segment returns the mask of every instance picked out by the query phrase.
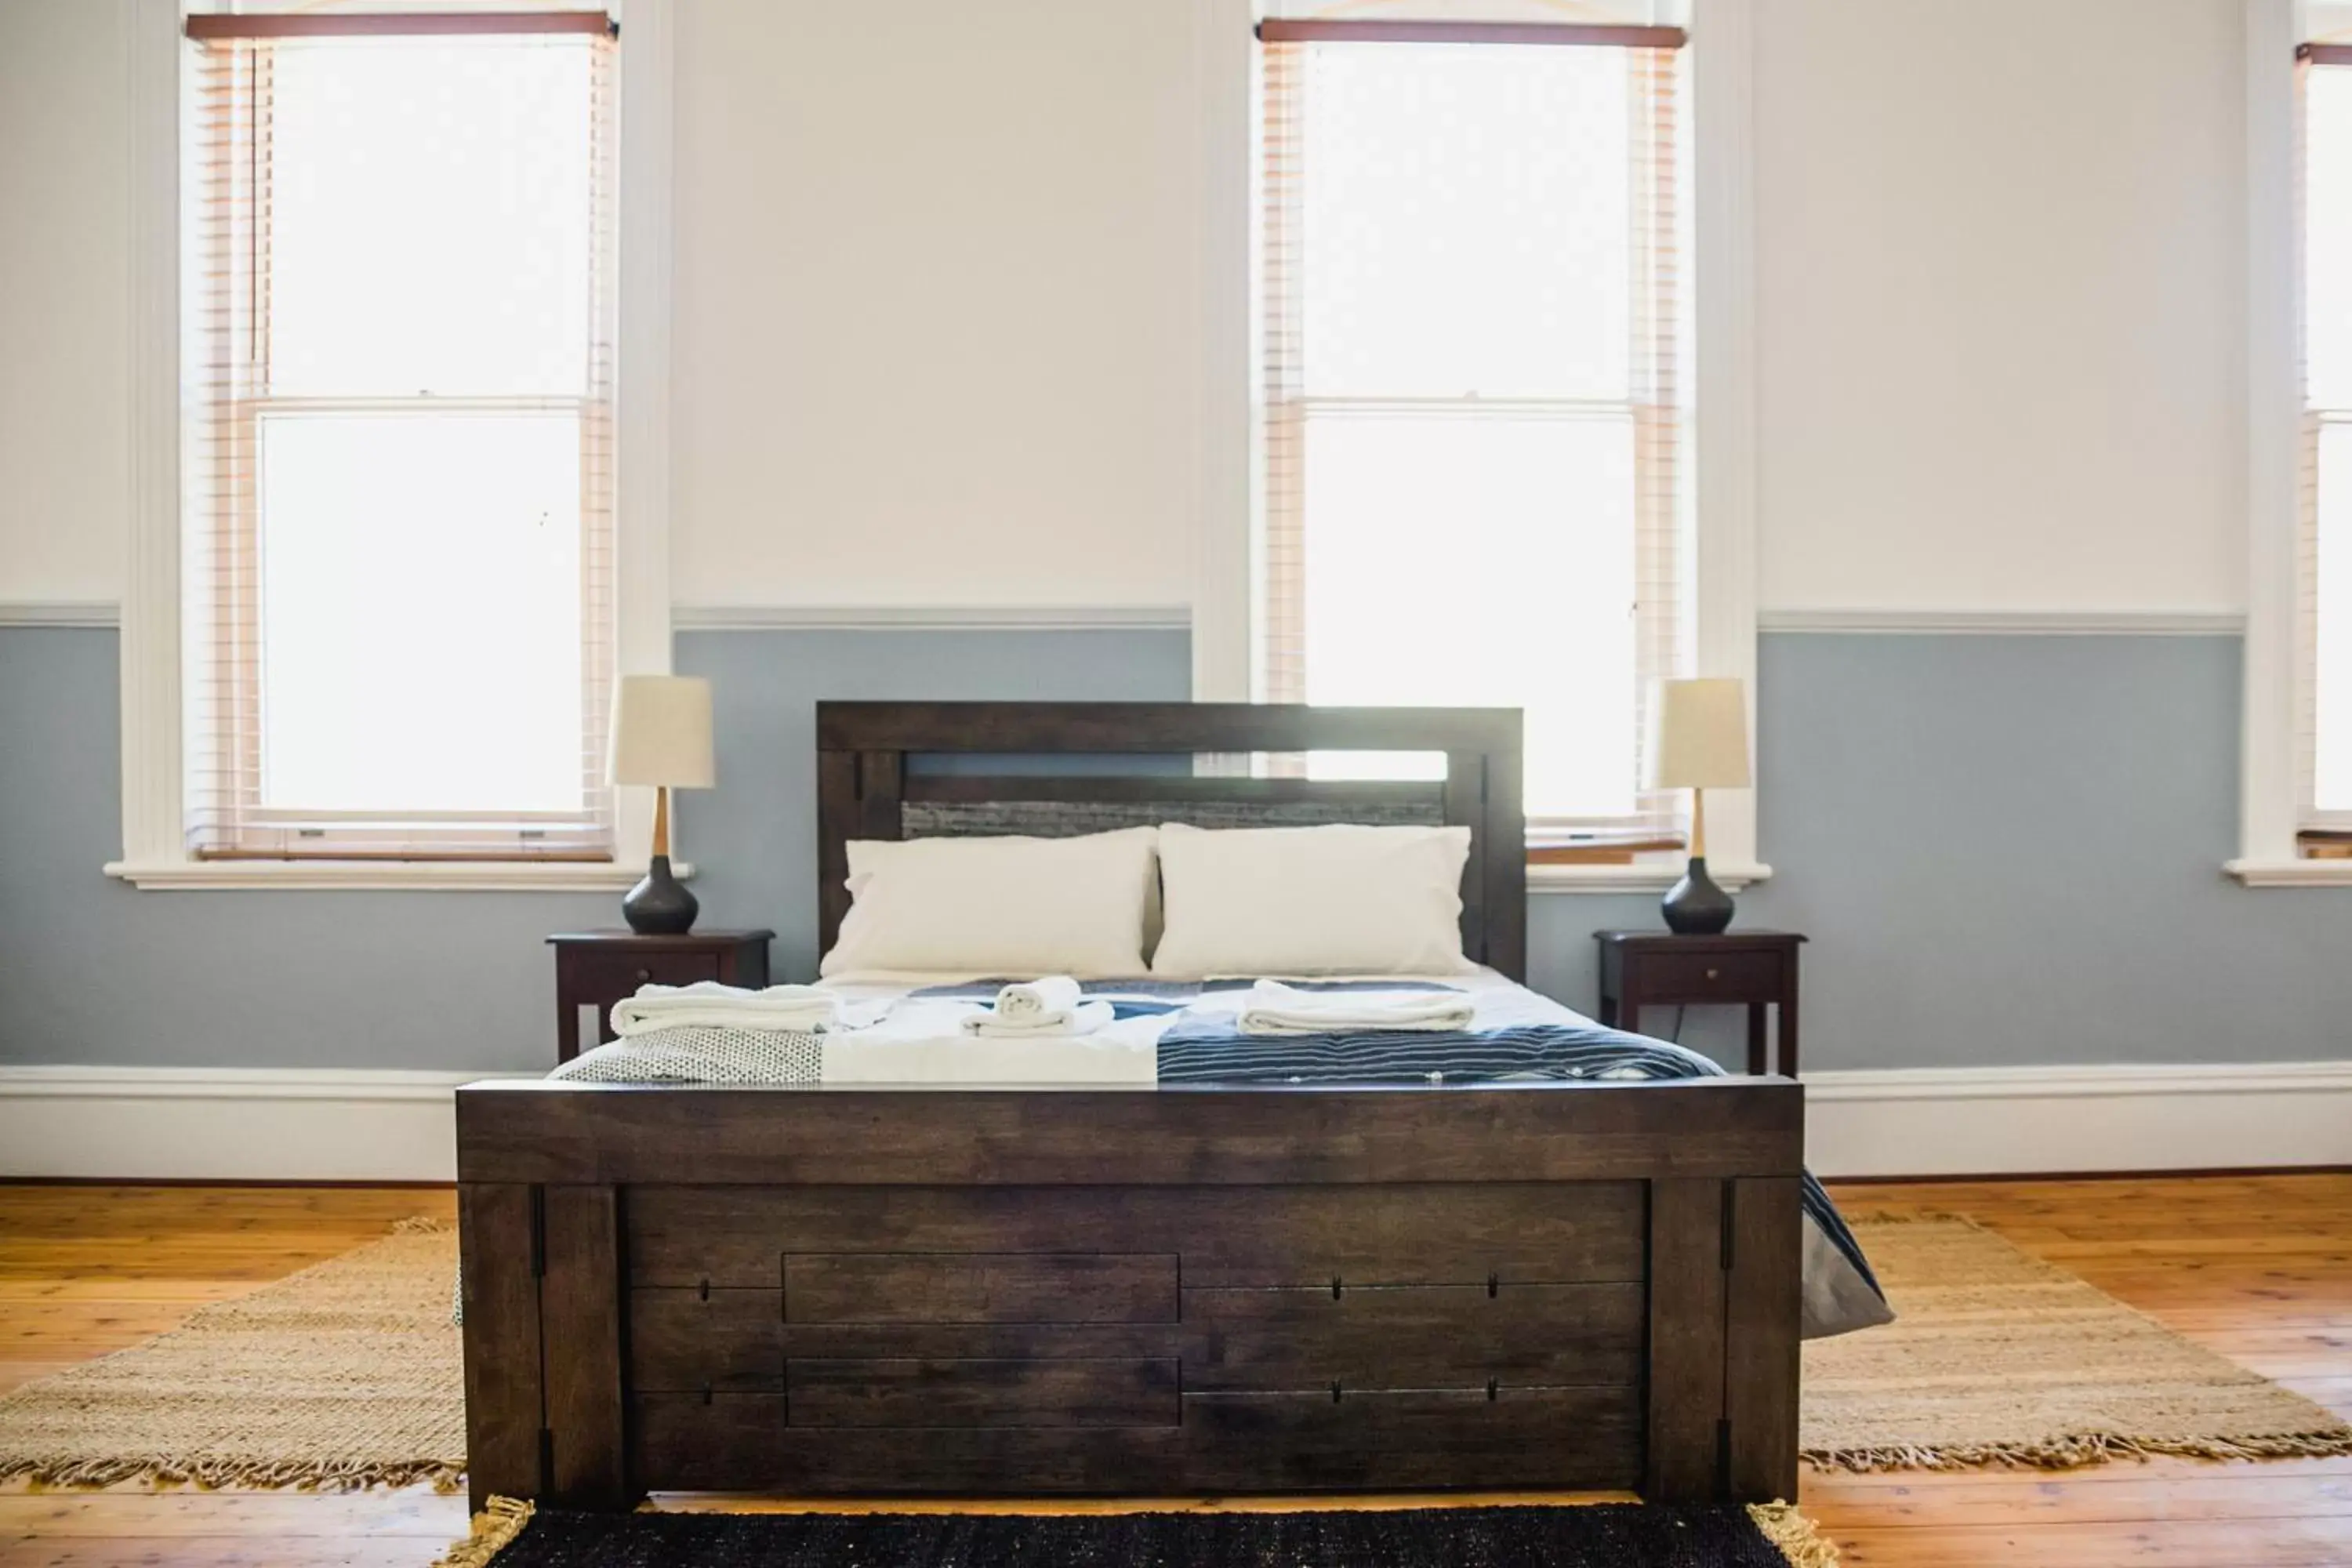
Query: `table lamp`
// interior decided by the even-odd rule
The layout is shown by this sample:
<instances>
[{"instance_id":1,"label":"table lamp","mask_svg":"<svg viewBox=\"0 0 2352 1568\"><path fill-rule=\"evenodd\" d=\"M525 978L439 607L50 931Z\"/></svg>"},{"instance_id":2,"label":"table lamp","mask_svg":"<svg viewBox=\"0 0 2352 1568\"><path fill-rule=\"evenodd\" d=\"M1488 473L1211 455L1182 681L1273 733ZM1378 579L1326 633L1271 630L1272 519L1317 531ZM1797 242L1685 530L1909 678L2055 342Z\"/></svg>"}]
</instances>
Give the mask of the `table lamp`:
<instances>
[{"instance_id":1,"label":"table lamp","mask_svg":"<svg viewBox=\"0 0 2352 1568\"><path fill-rule=\"evenodd\" d=\"M1750 784L1746 709L1742 682L1735 678L1663 681L1658 688L1657 727L1647 773L1653 789L1692 789L1693 804L1687 869L1661 902L1666 926L1676 934L1716 934L1728 928L1734 913L1733 899L1708 877L1706 860L1704 793L1706 788L1745 788Z\"/></svg>"},{"instance_id":2,"label":"table lamp","mask_svg":"<svg viewBox=\"0 0 2352 1568\"><path fill-rule=\"evenodd\" d=\"M669 858L669 791L674 788L709 788L714 783L711 690L707 679L672 676L625 676L620 681L614 718L609 781L617 785L652 785L657 790L649 871L623 900L623 912L631 930L642 934L683 934L690 930L698 912L698 900L673 876Z\"/></svg>"}]
</instances>

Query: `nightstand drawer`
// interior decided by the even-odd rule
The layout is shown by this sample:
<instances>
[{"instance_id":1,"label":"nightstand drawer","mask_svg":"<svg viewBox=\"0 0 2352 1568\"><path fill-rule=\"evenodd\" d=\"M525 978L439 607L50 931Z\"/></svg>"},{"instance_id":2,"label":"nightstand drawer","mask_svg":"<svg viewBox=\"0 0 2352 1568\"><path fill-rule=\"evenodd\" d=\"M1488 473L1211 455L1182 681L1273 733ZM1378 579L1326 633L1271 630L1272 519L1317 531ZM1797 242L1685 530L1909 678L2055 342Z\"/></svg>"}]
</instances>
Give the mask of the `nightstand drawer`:
<instances>
[{"instance_id":1,"label":"nightstand drawer","mask_svg":"<svg viewBox=\"0 0 2352 1568\"><path fill-rule=\"evenodd\" d=\"M640 986L649 984L681 985L720 978L720 955L709 952L580 952L570 955L581 989L592 994L617 999L633 994Z\"/></svg>"},{"instance_id":2,"label":"nightstand drawer","mask_svg":"<svg viewBox=\"0 0 2352 1568\"><path fill-rule=\"evenodd\" d=\"M1670 1001L1697 1004L1718 1000L1728 1003L1776 1000L1781 994L1784 958L1779 952L1730 952L1657 953L1643 957L1643 999L1651 1002Z\"/></svg>"},{"instance_id":3,"label":"nightstand drawer","mask_svg":"<svg viewBox=\"0 0 2352 1568\"><path fill-rule=\"evenodd\" d=\"M754 990L768 984L768 947L772 932L760 930L698 931L681 935L647 935L614 931L557 934L547 939L555 952L558 1061L571 1061L582 1047L614 1038L608 1023L612 1006L648 984L679 986L710 981Z\"/></svg>"}]
</instances>

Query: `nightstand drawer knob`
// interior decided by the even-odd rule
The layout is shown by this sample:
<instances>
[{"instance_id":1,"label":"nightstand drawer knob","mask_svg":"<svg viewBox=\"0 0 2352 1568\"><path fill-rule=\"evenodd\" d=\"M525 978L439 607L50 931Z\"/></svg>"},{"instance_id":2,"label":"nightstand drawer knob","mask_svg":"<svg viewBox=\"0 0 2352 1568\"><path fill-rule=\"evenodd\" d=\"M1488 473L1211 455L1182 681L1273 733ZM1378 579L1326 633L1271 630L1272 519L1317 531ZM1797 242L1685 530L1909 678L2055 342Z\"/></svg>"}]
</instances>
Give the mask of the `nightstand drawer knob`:
<instances>
[{"instance_id":1,"label":"nightstand drawer knob","mask_svg":"<svg viewBox=\"0 0 2352 1568\"><path fill-rule=\"evenodd\" d=\"M645 968L640 968L635 972L635 978L637 983L644 984L649 983L652 978L651 970Z\"/></svg>"},{"instance_id":2,"label":"nightstand drawer knob","mask_svg":"<svg viewBox=\"0 0 2352 1568\"><path fill-rule=\"evenodd\" d=\"M1705 978L1710 982L1720 978L1720 970L1716 968L1709 968L1705 971Z\"/></svg>"}]
</instances>

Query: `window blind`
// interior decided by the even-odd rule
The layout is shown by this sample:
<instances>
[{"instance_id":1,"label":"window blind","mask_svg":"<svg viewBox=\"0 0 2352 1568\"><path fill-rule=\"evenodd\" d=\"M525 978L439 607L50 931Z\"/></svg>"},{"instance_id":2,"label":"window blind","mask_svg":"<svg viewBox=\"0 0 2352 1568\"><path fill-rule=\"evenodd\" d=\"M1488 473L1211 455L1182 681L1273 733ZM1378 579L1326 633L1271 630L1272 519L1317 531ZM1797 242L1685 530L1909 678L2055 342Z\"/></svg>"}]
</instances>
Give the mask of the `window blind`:
<instances>
[{"instance_id":1,"label":"window blind","mask_svg":"<svg viewBox=\"0 0 2352 1568\"><path fill-rule=\"evenodd\" d=\"M614 823L603 766L614 667L614 42L601 13L339 13L191 16L184 134L184 669L187 846L199 858L609 859Z\"/></svg>"},{"instance_id":2,"label":"window blind","mask_svg":"<svg viewBox=\"0 0 2352 1568\"><path fill-rule=\"evenodd\" d=\"M2306 45L2298 66L2298 216L2303 240L2298 291L2302 321L2301 481L2299 490L2297 639L2301 675L2296 756L2306 848L2321 853L2352 852L2352 45Z\"/></svg>"},{"instance_id":3,"label":"window blind","mask_svg":"<svg viewBox=\"0 0 2352 1568\"><path fill-rule=\"evenodd\" d=\"M1527 713L1530 838L1650 840L1681 832L1678 796L1640 788L1640 756L1654 682L1688 672L1691 531L1680 110L1682 33L1664 27L1271 20L1261 26L1260 316L1262 466L1256 573L1256 689L1269 701L1519 705ZM1430 763L1358 756L1331 769L1411 774Z\"/></svg>"}]
</instances>

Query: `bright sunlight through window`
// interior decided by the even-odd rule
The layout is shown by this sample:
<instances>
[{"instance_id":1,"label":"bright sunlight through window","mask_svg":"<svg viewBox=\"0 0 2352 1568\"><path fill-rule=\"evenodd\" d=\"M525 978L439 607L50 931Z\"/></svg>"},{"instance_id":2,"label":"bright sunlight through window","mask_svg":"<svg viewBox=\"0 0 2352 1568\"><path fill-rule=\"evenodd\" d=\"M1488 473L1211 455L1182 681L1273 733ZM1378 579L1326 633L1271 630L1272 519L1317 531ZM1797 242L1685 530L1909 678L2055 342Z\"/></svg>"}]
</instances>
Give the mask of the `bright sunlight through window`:
<instances>
[{"instance_id":1,"label":"bright sunlight through window","mask_svg":"<svg viewBox=\"0 0 2352 1568\"><path fill-rule=\"evenodd\" d=\"M190 470L191 834L198 853L490 855L610 848L599 740L611 658L610 135L604 38L491 37L240 39L194 48L189 363L203 396Z\"/></svg>"},{"instance_id":2,"label":"bright sunlight through window","mask_svg":"<svg viewBox=\"0 0 2352 1568\"><path fill-rule=\"evenodd\" d=\"M2307 187L2305 193L2306 467L2312 479L2313 610L2310 625L2314 673L2307 815L2336 826L2352 826L2352 67L2312 67L2306 84Z\"/></svg>"},{"instance_id":3,"label":"bright sunlight through window","mask_svg":"<svg viewBox=\"0 0 2352 1568\"><path fill-rule=\"evenodd\" d=\"M1672 52L1616 47L1328 42L1267 49L1266 337L1268 469L1263 633L1267 695L1318 703L1520 706L1527 718L1527 810L1531 820L1633 828L1654 808L1636 789L1644 686L1681 664L1680 372ZM1316 773L1423 776L1443 759L1315 758Z\"/></svg>"}]
</instances>

